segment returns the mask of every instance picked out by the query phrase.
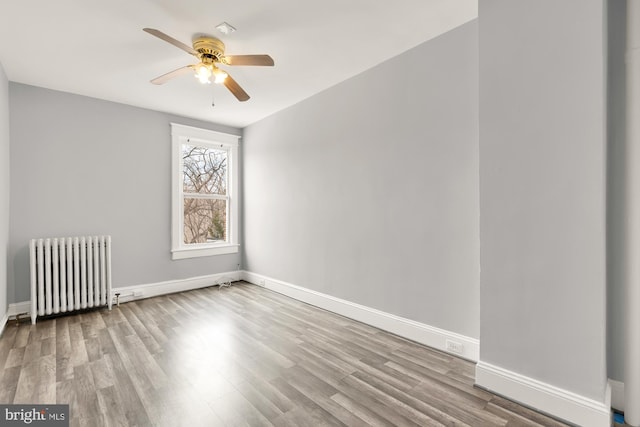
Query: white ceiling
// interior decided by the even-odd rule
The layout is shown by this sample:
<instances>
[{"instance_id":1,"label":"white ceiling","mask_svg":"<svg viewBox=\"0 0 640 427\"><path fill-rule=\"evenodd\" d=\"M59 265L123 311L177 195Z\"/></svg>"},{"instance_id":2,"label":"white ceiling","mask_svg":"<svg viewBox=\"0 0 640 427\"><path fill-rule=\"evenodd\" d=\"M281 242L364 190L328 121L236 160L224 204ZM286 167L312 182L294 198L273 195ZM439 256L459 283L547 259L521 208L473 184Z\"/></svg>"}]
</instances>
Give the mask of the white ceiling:
<instances>
[{"instance_id":1,"label":"white ceiling","mask_svg":"<svg viewBox=\"0 0 640 427\"><path fill-rule=\"evenodd\" d=\"M243 127L319 92L468 21L477 17L477 0L326 0L320 1L298 0L30 0L23 1L3 0L0 6L0 60L10 81L28 84L98 98L233 126ZM156 28L189 45L193 36L202 33L214 35L225 42L227 54L269 54L275 59L275 67L225 67L252 98L241 104L222 85L202 85L189 75L180 76L161 86L151 85L149 80L174 69L195 62L193 57L173 46L142 31L144 27ZM214 27L223 21L235 26L237 31L229 35L220 34Z\"/></svg>"}]
</instances>

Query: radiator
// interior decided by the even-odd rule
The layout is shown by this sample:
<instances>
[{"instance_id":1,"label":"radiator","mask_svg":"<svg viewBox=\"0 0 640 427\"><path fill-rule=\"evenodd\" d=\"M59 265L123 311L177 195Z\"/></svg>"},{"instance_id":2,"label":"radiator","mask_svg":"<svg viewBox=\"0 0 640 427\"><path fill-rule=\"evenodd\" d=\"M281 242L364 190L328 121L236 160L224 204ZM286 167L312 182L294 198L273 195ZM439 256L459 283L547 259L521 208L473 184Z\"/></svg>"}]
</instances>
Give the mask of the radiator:
<instances>
[{"instance_id":1,"label":"radiator","mask_svg":"<svg viewBox=\"0 0 640 427\"><path fill-rule=\"evenodd\" d=\"M83 236L77 237L32 239L30 243L31 320L34 325L37 317L108 305L111 310L111 236Z\"/></svg>"}]
</instances>

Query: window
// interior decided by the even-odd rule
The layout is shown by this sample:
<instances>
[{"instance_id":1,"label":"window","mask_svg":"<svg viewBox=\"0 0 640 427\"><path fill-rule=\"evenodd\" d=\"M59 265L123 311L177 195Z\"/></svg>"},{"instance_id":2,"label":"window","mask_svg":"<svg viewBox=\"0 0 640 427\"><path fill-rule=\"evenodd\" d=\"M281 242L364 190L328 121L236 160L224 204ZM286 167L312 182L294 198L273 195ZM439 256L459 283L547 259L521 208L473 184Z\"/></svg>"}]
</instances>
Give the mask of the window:
<instances>
[{"instance_id":1,"label":"window","mask_svg":"<svg viewBox=\"0 0 640 427\"><path fill-rule=\"evenodd\" d=\"M238 136L211 131L172 123L172 160L173 164L172 193L172 259L179 259L233 253L238 253L238 235L237 156Z\"/></svg>"}]
</instances>

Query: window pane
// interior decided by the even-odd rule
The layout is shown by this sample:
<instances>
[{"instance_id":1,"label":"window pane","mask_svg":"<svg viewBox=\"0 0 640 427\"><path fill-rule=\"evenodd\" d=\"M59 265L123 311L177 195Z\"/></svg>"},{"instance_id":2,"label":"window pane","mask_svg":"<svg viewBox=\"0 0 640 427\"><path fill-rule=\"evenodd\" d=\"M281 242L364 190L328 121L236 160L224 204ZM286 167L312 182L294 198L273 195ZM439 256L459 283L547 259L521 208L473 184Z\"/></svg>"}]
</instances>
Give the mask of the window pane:
<instances>
[{"instance_id":1,"label":"window pane","mask_svg":"<svg viewBox=\"0 0 640 427\"><path fill-rule=\"evenodd\" d=\"M227 219L226 212L226 200L211 199L184 198L184 244L226 242Z\"/></svg>"},{"instance_id":2,"label":"window pane","mask_svg":"<svg viewBox=\"0 0 640 427\"><path fill-rule=\"evenodd\" d=\"M226 151L207 147L187 145L182 145L183 173L183 192L188 193L212 194L227 195L227 168L228 164Z\"/></svg>"}]
</instances>

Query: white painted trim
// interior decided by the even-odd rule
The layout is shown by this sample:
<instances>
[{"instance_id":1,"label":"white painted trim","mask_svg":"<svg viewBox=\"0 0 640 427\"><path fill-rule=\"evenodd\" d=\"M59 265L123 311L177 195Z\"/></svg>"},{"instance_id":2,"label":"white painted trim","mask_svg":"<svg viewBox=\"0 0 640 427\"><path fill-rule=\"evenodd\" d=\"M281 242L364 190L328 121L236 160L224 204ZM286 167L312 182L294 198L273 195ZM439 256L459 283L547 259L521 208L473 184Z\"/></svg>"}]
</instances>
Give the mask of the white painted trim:
<instances>
[{"instance_id":1,"label":"white painted trim","mask_svg":"<svg viewBox=\"0 0 640 427\"><path fill-rule=\"evenodd\" d=\"M192 139L202 142L209 143L213 141L232 146L237 146L241 136L191 126L170 122L171 130L171 136L187 136Z\"/></svg>"},{"instance_id":2,"label":"white painted trim","mask_svg":"<svg viewBox=\"0 0 640 427\"><path fill-rule=\"evenodd\" d=\"M25 301L23 302L15 303L9 304L9 305L5 314L1 320L0 329L0 336L2 336L10 317L16 316L18 314L29 313L31 309L30 301Z\"/></svg>"},{"instance_id":3,"label":"white painted trim","mask_svg":"<svg viewBox=\"0 0 640 427\"><path fill-rule=\"evenodd\" d=\"M31 305L30 301L21 301L23 302L13 303L9 304L7 312L7 316L10 317L16 316L18 314L28 313L28 315L31 311Z\"/></svg>"},{"instance_id":4,"label":"white painted trim","mask_svg":"<svg viewBox=\"0 0 640 427\"><path fill-rule=\"evenodd\" d=\"M640 124L637 119L640 114L640 0L627 0L626 75L626 132L625 151L626 169L624 199L626 226L624 259L631 261L625 262L624 275L625 279L624 296L625 329L624 342L625 422L631 426L640 427L640 312L637 305L640 300L640 271L636 266L637 257L640 256L640 200L640 135Z\"/></svg>"},{"instance_id":5,"label":"white painted trim","mask_svg":"<svg viewBox=\"0 0 640 427\"><path fill-rule=\"evenodd\" d=\"M240 271L234 271L202 276L146 284L116 287L112 288L112 299L115 298L115 293L120 293L120 303L124 302L168 294L202 288L240 280ZM30 301L25 301L17 303L10 304L7 313L7 317L14 316L17 314L30 312Z\"/></svg>"},{"instance_id":6,"label":"white painted trim","mask_svg":"<svg viewBox=\"0 0 640 427\"><path fill-rule=\"evenodd\" d=\"M228 272L182 279L145 284L119 287L112 289L112 294L120 293L120 302L123 302L145 298L197 289L212 286L231 281L236 281L240 280L240 271Z\"/></svg>"},{"instance_id":7,"label":"white painted trim","mask_svg":"<svg viewBox=\"0 0 640 427\"><path fill-rule=\"evenodd\" d=\"M6 327L9 317L8 313L5 313L5 314L1 320L0 329L0 337L1 337Z\"/></svg>"},{"instance_id":8,"label":"white painted trim","mask_svg":"<svg viewBox=\"0 0 640 427\"><path fill-rule=\"evenodd\" d=\"M603 403L520 374L480 361L476 366L476 385L490 391L521 403L534 409L582 427L610 427L612 420L610 408L611 388L608 384Z\"/></svg>"},{"instance_id":9,"label":"white painted trim","mask_svg":"<svg viewBox=\"0 0 640 427\"><path fill-rule=\"evenodd\" d=\"M239 232L239 159L238 148L240 136L171 123L172 144L171 142L172 164L171 173L172 186L171 195L172 205L171 212L172 218L171 222L172 260L236 253L238 252ZM227 202L227 244L208 244L186 245L183 241L183 182L181 146L189 141L201 145L206 145L225 150L228 154L227 186L227 194L224 198Z\"/></svg>"},{"instance_id":10,"label":"white painted trim","mask_svg":"<svg viewBox=\"0 0 640 427\"><path fill-rule=\"evenodd\" d=\"M178 249L172 250L172 259L174 260L217 255L239 253L239 245L235 244L222 244L222 245L207 247L201 247Z\"/></svg>"},{"instance_id":11,"label":"white painted trim","mask_svg":"<svg viewBox=\"0 0 640 427\"><path fill-rule=\"evenodd\" d=\"M479 354L479 340L445 330L375 309L338 298L248 271L242 271L241 279L253 284L258 285L315 306L359 321L379 328L428 346L472 361L477 361ZM455 341L463 345L463 353L455 353L447 350L446 344L447 340Z\"/></svg>"},{"instance_id":12,"label":"white painted trim","mask_svg":"<svg viewBox=\"0 0 640 427\"><path fill-rule=\"evenodd\" d=\"M624 411L625 393L625 387L624 382L619 381L615 380L609 379L609 383L612 391L611 396L611 406L612 408L622 412Z\"/></svg>"}]
</instances>

